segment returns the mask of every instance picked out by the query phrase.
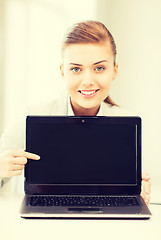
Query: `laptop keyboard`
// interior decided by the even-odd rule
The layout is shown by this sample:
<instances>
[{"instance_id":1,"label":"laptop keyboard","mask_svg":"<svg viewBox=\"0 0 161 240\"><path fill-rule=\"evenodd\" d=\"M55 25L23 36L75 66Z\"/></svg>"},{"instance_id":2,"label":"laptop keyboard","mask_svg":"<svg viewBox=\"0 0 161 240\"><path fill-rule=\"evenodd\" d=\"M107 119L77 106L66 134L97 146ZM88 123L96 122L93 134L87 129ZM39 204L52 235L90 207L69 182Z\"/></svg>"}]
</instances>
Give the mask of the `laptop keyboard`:
<instances>
[{"instance_id":1,"label":"laptop keyboard","mask_svg":"<svg viewBox=\"0 0 161 240\"><path fill-rule=\"evenodd\" d=\"M106 196L31 196L29 201L29 205L32 206L98 206L103 207L101 206L107 207L119 206L117 207L125 206L139 206L139 204L136 198L131 196Z\"/></svg>"}]
</instances>

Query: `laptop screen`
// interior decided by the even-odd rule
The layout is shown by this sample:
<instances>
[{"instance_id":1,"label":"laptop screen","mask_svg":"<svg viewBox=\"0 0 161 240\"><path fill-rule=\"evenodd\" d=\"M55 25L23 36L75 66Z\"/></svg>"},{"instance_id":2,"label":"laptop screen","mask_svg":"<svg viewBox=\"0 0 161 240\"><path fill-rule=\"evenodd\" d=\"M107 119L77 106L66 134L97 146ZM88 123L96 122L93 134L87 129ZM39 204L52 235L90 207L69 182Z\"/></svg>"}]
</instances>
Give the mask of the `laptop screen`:
<instances>
[{"instance_id":1,"label":"laptop screen","mask_svg":"<svg viewBox=\"0 0 161 240\"><path fill-rule=\"evenodd\" d=\"M140 155L140 118L124 117L40 117L29 116L27 119L27 127L26 131L27 135L26 150L37 154L41 156L40 161L35 161L29 160L27 166L26 175L28 184L49 185L58 185L95 186L99 185L104 186L136 186L138 181L137 176L137 172L140 167L138 164L138 154Z\"/></svg>"}]
</instances>

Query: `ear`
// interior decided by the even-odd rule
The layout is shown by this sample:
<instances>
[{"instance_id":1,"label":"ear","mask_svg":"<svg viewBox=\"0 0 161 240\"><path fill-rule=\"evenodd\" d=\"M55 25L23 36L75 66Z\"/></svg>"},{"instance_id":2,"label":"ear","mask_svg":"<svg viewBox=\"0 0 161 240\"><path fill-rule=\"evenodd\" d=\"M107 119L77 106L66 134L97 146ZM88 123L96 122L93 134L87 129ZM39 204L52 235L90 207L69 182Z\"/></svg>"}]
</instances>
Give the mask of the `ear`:
<instances>
[{"instance_id":1,"label":"ear","mask_svg":"<svg viewBox=\"0 0 161 240\"><path fill-rule=\"evenodd\" d=\"M114 67L112 80L115 80L116 76L117 78L118 70L118 64L116 63Z\"/></svg>"},{"instance_id":2,"label":"ear","mask_svg":"<svg viewBox=\"0 0 161 240\"><path fill-rule=\"evenodd\" d=\"M61 63L60 68L61 76L64 77L64 65L62 64Z\"/></svg>"}]
</instances>

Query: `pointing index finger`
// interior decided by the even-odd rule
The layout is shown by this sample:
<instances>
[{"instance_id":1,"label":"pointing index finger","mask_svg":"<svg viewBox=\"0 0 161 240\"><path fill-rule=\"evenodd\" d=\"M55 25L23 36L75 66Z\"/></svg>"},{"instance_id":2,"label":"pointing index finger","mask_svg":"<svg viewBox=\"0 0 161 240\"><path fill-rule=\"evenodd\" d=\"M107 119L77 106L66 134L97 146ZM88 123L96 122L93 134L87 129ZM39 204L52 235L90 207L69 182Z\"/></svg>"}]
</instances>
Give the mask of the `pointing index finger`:
<instances>
[{"instance_id":1,"label":"pointing index finger","mask_svg":"<svg viewBox=\"0 0 161 240\"><path fill-rule=\"evenodd\" d=\"M24 151L25 150L22 149L18 150L10 151L10 154L14 157L23 157L34 160L39 160L40 158L40 156L36 154Z\"/></svg>"},{"instance_id":2,"label":"pointing index finger","mask_svg":"<svg viewBox=\"0 0 161 240\"><path fill-rule=\"evenodd\" d=\"M25 157L29 159L35 160L39 160L40 158L40 156L36 154L30 153L25 151L24 154Z\"/></svg>"}]
</instances>

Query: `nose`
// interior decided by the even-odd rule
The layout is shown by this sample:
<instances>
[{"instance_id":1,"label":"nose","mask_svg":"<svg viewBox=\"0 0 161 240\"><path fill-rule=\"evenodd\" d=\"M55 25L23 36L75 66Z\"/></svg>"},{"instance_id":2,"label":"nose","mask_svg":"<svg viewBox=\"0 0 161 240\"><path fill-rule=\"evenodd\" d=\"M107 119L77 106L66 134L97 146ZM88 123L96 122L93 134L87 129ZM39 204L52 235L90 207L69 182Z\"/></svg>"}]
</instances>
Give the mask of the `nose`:
<instances>
[{"instance_id":1,"label":"nose","mask_svg":"<svg viewBox=\"0 0 161 240\"><path fill-rule=\"evenodd\" d=\"M83 76L82 83L84 86L88 86L93 85L94 81L93 75L91 71L89 70L85 70L83 75L82 78Z\"/></svg>"}]
</instances>

